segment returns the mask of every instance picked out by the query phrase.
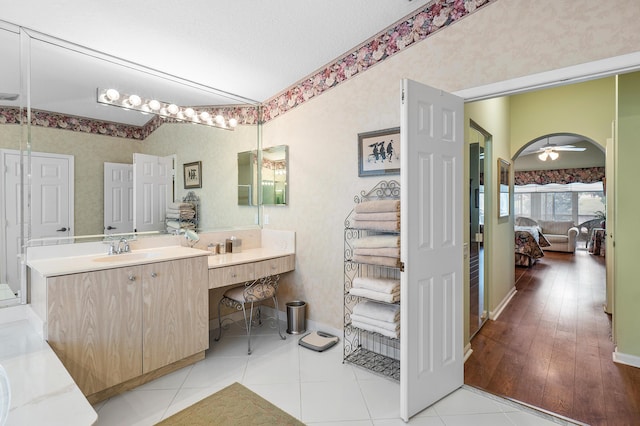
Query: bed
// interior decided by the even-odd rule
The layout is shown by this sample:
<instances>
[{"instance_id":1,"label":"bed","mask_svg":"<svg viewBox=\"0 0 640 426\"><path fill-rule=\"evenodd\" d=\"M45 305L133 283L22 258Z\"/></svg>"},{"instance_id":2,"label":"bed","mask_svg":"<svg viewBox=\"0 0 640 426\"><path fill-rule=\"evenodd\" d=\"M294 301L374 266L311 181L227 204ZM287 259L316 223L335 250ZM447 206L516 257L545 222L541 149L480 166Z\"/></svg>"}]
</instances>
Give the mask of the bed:
<instances>
[{"instance_id":1,"label":"bed","mask_svg":"<svg viewBox=\"0 0 640 426\"><path fill-rule=\"evenodd\" d=\"M535 264L539 258L544 257L543 247L548 247L551 245L549 242L537 226L514 226L515 240L515 265L529 267Z\"/></svg>"}]
</instances>

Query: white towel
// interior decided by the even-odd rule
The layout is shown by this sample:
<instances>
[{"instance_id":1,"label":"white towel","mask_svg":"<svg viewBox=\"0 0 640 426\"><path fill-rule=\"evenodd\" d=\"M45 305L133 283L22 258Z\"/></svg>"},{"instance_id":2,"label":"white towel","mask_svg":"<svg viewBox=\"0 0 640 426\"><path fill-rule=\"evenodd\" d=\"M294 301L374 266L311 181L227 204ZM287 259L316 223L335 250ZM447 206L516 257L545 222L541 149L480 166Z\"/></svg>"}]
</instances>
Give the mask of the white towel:
<instances>
[{"instance_id":1,"label":"white towel","mask_svg":"<svg viewBox=\"0 0 640 426\"><path fill-rule=\"evenodd\" d=\"M182 208L193 208L193 206L191 203L183 202L176 202L172 203L168 203L170 204L166 207L169 209L174 209L178 210Z\"/></svg>"},{"instance_id":2,"label":"white towel","mask_svg":"<svg viewBox=\"0 0 640 426\"><path fill-rule=\"evenodd\" d=\"M361 301L353 307L353 314L364 316L387 322L395 322L400 320L400 305L392 305L380 303L373 301Z\"/></svg>"},{"instance_id":3,"label":"white towel","mask_svg":"<svg viewBox=\"0 0 640 426\"><path fill-rule=\"evenodd\" d=\"M358 328L369 331L378 333L385 336L396 339L399 338L399 331L393 331L378 327L373 325L352 320L352 325Z\"/></svg>"},{"instance_id":4,"label":"white towel","mask_svg":"<svg viewBox=\"0 0 640 426\"><path fill-rule=\"evenodd\" d=\"M400 247L382 247L380 248L354 248L353 253L354 255L375 256L389 257L398 258L400 257Z\"/></svg>"},{"instance_id":5,"label":"white towel","mask_svg":"<svg viewBox=\"0 0 640 426\"><path fill-rule=\"evenodd\" d=\"M353 219L356 221L395 221L399 220L400 214L399 212L384 212L380 213L355 213Z\"/></svg>"},{"instance_id":6,"label":"white towel","mask_svg":"<svg viewBox=\"0 0 640 426\"><path fill-rule=\"evenodd\" d=\"M355 277L352 284L353 288L361 288L389 294L399 291L400 284L400 280L380 278L370 277Z\"/></svg>"},{"instance_id":7,"label":"white towel","mask_svg":"<svg viewBox=\"0 0 640 426\"><path fill-rule=\"evenodd\" d=\"M390 322L382 321L355 314L351 314L351 320L354 321L371 325L391 331L398 331L400 327L400 322L398 321L394 322Z\"/></svg>"},{"instance_id":8,"label":"white towel","mask_svg":"<svg viewBox=\"0 0 640 426\"><path fill-rule=\"evenodd\" d=\"M372 212L394 212L400 210L400 200L389 199L387 200L376 200L366 201L355 205L354 211L357 213Z\"/></svg>"},{"instance_id":9,"label":"white towel","mask_svg":"<svg viewBox=\"0 0 640 426\"><path fill-rule=\"evenodd\" d=\"M399 247L400 245L400 237L397 235L375 235L361 238L353 241L352 246L355 248L376 248Z\"/></svg>"},{"instance_id":10,"label":"white towel","mask_svg":"<svg viewBox=\"0 0 640 426\"><path fill-rule=\"evenodd\" d=\"M176 229L180 229L181 227L179 222L174 220L169 220L166 222L166 226L167 228Z\"/></svg>"},{"instance_id":11,"label":"white towel","mask_svg":"<svg viewBox=\"0 0 640 426\"><path fill-rule=\"evenodd\" d=\"M359 229L379 231L383 231L396 232L400 230L400 223L399 219L397 220L375 221L369 221L353 220L352 225L353 229Z\"/></svg>"},{"instance_id":12,"label":"white towel","mask_svg":"<svg viewBox=\"0 0 640 426\"><path fill-rule=\"evenodd\" d=\"M352 260L353 262L366 264L377 265L385 266L395 268L400 268L400 262L399 258L380 256L363 255L359 255L354 253Z\"/></svg>"},{"instance_id":13,"label":"white towel","mask_svg":"<svg viewBox=\"0 0 640 426\"><path fill-rule=\"evenodd\" d=\"M385 302L390 303L394 303L400 301L400 292L399 288L395 293L384 293L366 289L360 288L351 288L349 293L355 296L361 297L365 297L373 300Z\"/></svg>"}]
</instances>

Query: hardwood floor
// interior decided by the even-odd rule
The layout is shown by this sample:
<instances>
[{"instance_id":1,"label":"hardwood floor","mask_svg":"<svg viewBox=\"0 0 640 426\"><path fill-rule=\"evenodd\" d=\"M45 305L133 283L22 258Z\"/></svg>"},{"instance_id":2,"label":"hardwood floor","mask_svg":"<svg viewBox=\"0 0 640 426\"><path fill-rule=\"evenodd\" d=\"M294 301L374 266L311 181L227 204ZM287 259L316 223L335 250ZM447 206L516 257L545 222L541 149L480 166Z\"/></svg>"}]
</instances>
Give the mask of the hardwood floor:
<instances>
[{"instance_id":1,"label":"hardwood floor","mask_svg":"<svg viewBox=\"0 0 640 426\"><path fill-rule=\"evenodd\" d=\"M471 342L473 353L465 364L465 383L504 396L592 425L640 425L640 369L614 363L611 358L614 346L611 340L611 317L602 311L605 300L605 274L604 257L590 255L585 251L577 251L575 255L549 252L532 268L516 267L516 293L511 302L496 321L488 321Z\"/></svg>"}]
</instances>

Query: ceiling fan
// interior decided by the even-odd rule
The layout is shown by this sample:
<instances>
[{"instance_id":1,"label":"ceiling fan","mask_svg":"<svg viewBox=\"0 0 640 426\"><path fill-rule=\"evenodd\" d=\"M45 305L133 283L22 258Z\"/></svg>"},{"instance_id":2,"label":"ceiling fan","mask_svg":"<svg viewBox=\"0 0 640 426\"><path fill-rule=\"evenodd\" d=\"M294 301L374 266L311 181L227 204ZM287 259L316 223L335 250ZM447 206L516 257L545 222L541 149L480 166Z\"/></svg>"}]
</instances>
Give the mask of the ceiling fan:
<instances>
[{"instance_id":1,"label":"ceiling fan","mask_svg":"<svg viewBox=\"0 0 640 426\"><path fill-rule=\"evenodd\" d=\"M547 143L541 147L537 151L539 160L546 161L548 157L552 160L556 160L559 156L558 152L563 151L581 152L587 149L583 147L577 147L573 145L561 145L551 144L547 136Z\"/></svg>"}]
</instances>

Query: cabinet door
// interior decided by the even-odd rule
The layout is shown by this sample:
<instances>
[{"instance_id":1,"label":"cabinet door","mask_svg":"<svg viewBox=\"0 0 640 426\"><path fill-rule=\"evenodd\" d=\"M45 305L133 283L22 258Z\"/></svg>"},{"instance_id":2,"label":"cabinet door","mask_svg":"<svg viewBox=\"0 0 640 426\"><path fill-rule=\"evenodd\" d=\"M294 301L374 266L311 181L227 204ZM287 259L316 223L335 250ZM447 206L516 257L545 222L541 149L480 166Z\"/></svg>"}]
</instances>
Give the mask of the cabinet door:
<instances>
[{"instance_id":1,"label":"cabinet door","mask_svg":"<svg viewBox=\"0 0 640 426\"><path fill-rule=\"evenodd\" d=\"M256 279L273 275L275 275L293 270L295 267L295 255L288 255L290 256L285 256L267 260L266 261L256 262L255 267L255 277Z\"/></svg>"},{"instance_id":2,"label":"cabinet door","mask_svg":"<svg viewBox=\"0 0 640 426\"><path fill-rule=\"evenodd\" d=\"M48 278L47 312L48 324L48 342L85 395L90 395L140 375L142 371L142 321L141 306L140 267L122 268Z\"/></svg>"},{"instance_id":3,"label":"cabinet door","mask_svg":"<svg viewBox=\"0 0 640 426\"><path fill-rule=\"evenodd\" d=\"M147 373L202 351L208 348L208 275L207 256L142 265L143 321L143 372Z\"/></svg>"}]
</instances>

